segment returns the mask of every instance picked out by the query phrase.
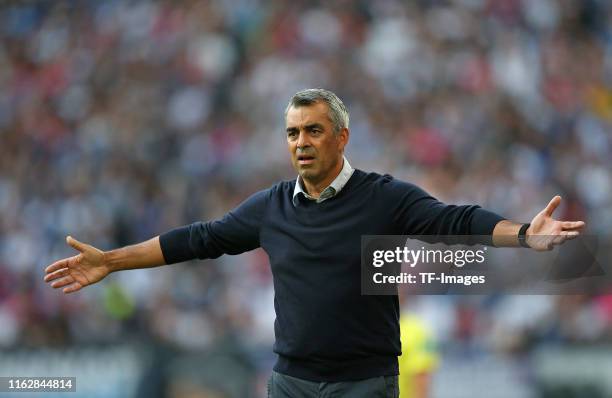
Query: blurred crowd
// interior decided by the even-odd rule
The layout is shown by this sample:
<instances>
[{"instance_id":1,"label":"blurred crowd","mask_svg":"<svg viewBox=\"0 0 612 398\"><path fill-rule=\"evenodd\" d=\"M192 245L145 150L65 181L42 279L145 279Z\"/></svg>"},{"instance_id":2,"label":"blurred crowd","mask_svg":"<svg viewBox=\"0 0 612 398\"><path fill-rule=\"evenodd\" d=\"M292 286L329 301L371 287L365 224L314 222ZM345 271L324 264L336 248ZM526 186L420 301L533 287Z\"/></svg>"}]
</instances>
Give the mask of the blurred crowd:
<instances>
[{"instance_id":1,"label":"blurred crowd","mask_svg":"<svg viewBox=\"0 0 612 398\"><path fill-rule=\"evenodd\" d=\"M351 112L351 136L346 156L355 168L386 173L417 184L447 203L477 203L515 220L528 222L556 193L564 196L558 217L587 221L590 234L607 234L612 217L612 3L604 0L290 1L111 1L76 0L8 2L0 7L0 347L43 347L149 339L177 350L210 352L231 339L248 365L255 384L261 385L272 363L273 293L267 256L261 251L157 269L119 273L102 283L67 297L43 284L43 267L72 253L63 240L67 234L106 250L140 241L182 224L219 217L252 193L283 179L295 179L285 145L283 111L292 93L306 87L325 87L339 94ZM612 340L612 298L605 296L412 297L410 307L430 321L442 348L459 352L489 351L520 355L541 343L587 343Z\"/></svg>"}]
</instances>

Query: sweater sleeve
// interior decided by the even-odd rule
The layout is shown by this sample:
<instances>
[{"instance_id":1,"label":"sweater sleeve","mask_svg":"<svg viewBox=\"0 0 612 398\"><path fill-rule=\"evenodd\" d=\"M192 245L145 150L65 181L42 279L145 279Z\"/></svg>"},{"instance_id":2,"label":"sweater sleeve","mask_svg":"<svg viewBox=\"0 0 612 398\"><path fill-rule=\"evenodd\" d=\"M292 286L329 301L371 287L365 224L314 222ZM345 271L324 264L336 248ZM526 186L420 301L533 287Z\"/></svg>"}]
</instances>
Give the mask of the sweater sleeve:
<instances>
[{"instance_id":1,"label":"sweater sleeve","mask_svg":"<svg viewBox=\"0 0 612 398\"><path fill-rule=\"evenodd\" d=\"M492 235L495 225L505 218L493 212L484 209L476 205L448 205L441 202L431 196L422 189L413 184L395 180L390 176L385 176L387 187L393 199L394 222L399 233L403 235Z\"/></svg>"},{"instance_id":2,"label":"sweater sleeve","mask_svg":"<svg viewBox=\"0 0 612 398\"><path fill-rule=\"evenodd\" d=\"M197 222L168 231L160 236L160 244L166 264L171 264L194 259L216 258L224 254L238 254L258 248L260 244L260 229L264 218L269 190L265 190L256 193L248 198L237 207L226 214L219 220L204 222Z\"/></svg>"}]
</instances>

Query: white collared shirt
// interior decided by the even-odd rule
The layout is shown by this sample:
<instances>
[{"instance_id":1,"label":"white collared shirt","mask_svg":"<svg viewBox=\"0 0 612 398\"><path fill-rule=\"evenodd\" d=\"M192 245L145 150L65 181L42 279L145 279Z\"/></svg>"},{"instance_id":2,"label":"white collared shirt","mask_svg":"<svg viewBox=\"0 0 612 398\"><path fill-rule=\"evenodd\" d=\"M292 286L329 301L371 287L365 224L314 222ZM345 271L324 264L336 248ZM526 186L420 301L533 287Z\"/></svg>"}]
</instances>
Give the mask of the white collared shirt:
<instances>
[{"instance_id":1,"label":"white collared shirt","mask_svg":"<svg viewBox=\"0 0 612 398\"><path fill-rule=\"evenodd\" d=\"M292 200L295 207L299 204L298 195L301 194L306 198L320 203L338 194L346 184L352 175L354 171L347 159L343 155L343 166L338 176L332 181L330 185L323 190L318 198L314 198L305 191L302 186L302 180L300 176L297 177Z\"/></svg>"}]
</instances>

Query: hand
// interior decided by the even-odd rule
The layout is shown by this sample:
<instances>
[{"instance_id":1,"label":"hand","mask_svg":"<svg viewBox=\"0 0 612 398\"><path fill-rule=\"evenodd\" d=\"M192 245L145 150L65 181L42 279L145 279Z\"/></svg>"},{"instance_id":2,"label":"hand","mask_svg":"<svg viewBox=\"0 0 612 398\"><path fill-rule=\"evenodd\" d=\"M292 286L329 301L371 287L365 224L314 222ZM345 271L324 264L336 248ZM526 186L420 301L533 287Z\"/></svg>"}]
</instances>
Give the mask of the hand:
<instances>
[{"instance_id":1,"label":"hand","mask_svg":"<svg viewBox=\"0 0 612 398\"><path fill-rule=\"evenodd\" d=\"M80 252L80 254L54 262L45 269L46 274L44 278L44 282L51 282L52 288L60 288L64 287L63 292L68 293L75 292L86 286L90 285L99 281L109 274L110 270L105 261L105 256L104 252L90 245L78 241L69 236L66 239L67 244Z\"/></svg>"},{"instance_id":2,"label":"hand","mask_svg":"<svg viewBox=\"0 0 612 398\"><path fill-rule=\"evenodd\" d=\"M561 245L565 240L577 238L586 225L583 221L560 221L552 218L552 214L561 202L561 196L555 196L543 210L535 216L526 232L526 242L532 248L539 251L544 251L551 250L556 245Z\"/></svg>"}]
</instances>

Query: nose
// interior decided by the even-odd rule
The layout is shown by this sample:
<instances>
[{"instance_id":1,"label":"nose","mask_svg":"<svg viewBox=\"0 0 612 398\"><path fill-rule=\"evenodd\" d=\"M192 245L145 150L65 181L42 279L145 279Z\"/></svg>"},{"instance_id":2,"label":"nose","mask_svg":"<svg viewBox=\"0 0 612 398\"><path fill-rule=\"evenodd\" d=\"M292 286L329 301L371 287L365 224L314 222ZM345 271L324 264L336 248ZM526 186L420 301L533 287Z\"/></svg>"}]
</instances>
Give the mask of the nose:
<instances>
[{"instance_id":1,"label":"nose","mask_svg":"<svg viewBox=\"0 0 612 398\"><path fill-rule=\"evenodd\" d=\"M297 142L297 148L300 149L305 148L310 146L310 143L308 138L308 134L304 131L300 131L299 134Z\"/></svg>"}]
</instances>

